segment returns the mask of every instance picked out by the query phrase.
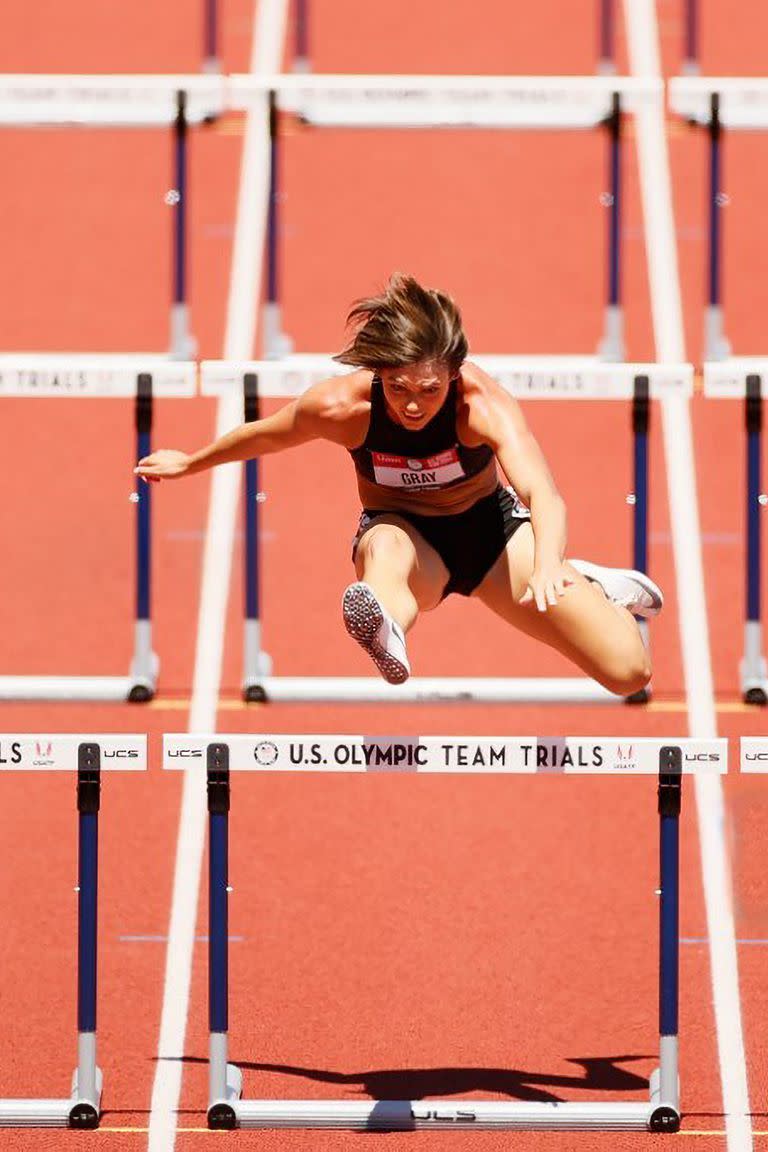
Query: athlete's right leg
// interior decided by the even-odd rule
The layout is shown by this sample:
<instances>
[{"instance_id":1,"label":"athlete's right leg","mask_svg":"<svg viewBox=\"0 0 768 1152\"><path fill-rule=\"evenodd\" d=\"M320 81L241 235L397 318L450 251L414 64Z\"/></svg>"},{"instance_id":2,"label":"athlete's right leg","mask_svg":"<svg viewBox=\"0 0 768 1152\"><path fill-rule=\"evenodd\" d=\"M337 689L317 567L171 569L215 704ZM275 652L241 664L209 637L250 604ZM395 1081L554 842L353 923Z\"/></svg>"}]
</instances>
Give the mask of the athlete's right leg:
<instances>
[{"instance_id":1,"label":"athlete's right leg","mask_svg":"<svg viewBox=\"0 0 768 1152\"><path fill-rule=\"evenodd\" d=\"M433 609L440 601L449 576L448 570L436 550L428 544L415 528L405 520L393 514L377 517L358 539L354 560L358 579L369 585L381 603L406 632L413 626L419 612Z\"/></svg>"},{"instance_id":2,"label":"athlete's right leg","mask_svg":"<svg viewBox=\"0 0 768 1152\"><path fill-rule=\"evenodd\" d=\"M359 581L345 589L342 604L345 627L350 634L370 655L387 681L401 684L410 674L404 635L414 624L419 612L432 609L440 602L449 574L439 555L408 522L394 515L377 517L358 537L354 557Z\"/></svg>"}]
</instances>

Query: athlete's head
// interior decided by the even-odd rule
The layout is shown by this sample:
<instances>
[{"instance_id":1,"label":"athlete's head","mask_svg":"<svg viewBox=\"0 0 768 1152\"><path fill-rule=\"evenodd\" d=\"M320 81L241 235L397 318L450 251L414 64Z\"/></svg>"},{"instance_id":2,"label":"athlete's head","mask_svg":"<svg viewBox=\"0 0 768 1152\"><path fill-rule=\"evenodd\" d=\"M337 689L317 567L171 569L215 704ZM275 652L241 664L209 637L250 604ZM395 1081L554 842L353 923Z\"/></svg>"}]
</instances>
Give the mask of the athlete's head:
<instances>
[{"instance_id":1,"label":"athlete's head","mask_svg":"<svg viewBox=\"0 0 768 1152\"><path fill-rule=\"evenodd\" d=\"M417 429L427 424L444 403L450 382L458 373L469 349L458 308L445 293L423 287L412 277L394 274L381 295L356 301L347 318L347 324L352 330L352 338L335 358L342 363L374 371L381 377L387 405L397 420L407 427Z\"/></svg>"}]
</instances>

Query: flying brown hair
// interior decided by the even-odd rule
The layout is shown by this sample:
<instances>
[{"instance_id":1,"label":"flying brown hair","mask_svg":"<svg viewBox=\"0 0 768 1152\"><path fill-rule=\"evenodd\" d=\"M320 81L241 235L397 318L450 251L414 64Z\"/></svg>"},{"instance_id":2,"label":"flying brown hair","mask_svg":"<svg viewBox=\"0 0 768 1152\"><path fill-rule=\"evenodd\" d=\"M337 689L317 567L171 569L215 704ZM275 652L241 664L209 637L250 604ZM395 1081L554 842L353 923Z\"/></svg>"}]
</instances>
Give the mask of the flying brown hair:
<instances>
[{"instance_id":1,"label":"flying brown hair","mask_svg":"<svg viewBox=\"0 0 768 1152\"><path fill-rule=\"evenodd\" d=\"M353 330L351 339L334 359L344 364L372 370L402 366L428 360L445 363L451 374L457 373L468 353L468 342L463 330L460 312L451 297L439 291L423 287L413 277L397 273L392 275L383 293L356 301L347 317L347 326Z\"/></svg>"}]
</instances>

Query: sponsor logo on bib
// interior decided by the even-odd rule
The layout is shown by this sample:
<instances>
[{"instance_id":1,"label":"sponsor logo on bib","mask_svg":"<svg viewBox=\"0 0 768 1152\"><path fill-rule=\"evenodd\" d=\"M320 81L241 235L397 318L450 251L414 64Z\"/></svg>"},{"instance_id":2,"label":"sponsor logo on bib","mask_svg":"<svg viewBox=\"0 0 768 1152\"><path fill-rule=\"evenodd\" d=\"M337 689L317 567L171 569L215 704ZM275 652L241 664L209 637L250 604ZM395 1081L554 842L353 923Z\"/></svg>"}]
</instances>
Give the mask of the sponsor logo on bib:
<instances>
[{"instance_id":1,"label":"sponsor logo on bib","mask_svg":"<svg viewBox=\"0 0 768 1152\"><path fill-rule=\"evenodd\" d=\"M408 458L386 453L371 452L375 482L383 486L403 488L440 488L464 477L465 473L459 460L458 447L453 447L435 455L425 458Z\"/></svg>"}]
</instances>

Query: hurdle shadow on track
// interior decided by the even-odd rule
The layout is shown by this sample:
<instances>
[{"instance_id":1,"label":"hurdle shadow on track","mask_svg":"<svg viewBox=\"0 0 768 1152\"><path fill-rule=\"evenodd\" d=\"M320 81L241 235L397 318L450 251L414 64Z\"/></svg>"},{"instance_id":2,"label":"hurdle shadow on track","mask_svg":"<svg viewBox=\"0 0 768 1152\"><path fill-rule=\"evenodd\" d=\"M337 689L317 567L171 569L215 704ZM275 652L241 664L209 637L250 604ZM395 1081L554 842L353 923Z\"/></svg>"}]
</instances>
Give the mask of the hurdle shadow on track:
<instances>
[{"instance_id":1,"label":"hurdle shadow on track","mask_svg":"<svg viewBox=\"0 0 768 1152\"><path fill-rule=\"evenodd\" d=\"M619 1065L642 1060L653 1060L654 1056L626 1055L568 1058L566 1062L582 1067L582 1076L543 1073L511 1068L449 1068L369 1070L346 1073L290 1065L234 1060L241 1070L281 1074L357 1089L357 1094L377 1100L416 1100L474 1093L493 1093L524 1101L557 1103L563 1100L551 1090L556 1088L620 1093L648 1091L649 1079ZM207 1059L192 1056L181 1058L184 1063L208 1063Z\"/></svg>"}]
</instances>

